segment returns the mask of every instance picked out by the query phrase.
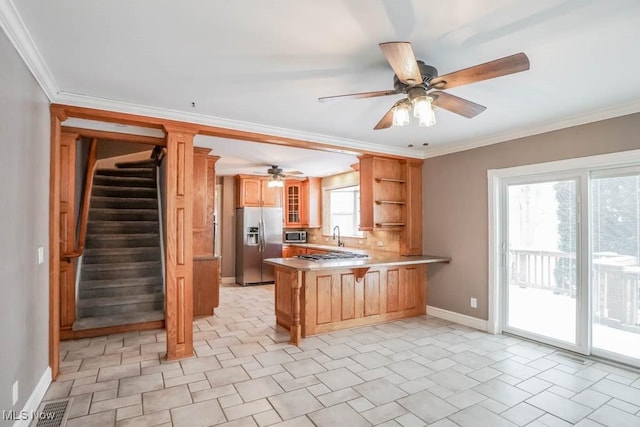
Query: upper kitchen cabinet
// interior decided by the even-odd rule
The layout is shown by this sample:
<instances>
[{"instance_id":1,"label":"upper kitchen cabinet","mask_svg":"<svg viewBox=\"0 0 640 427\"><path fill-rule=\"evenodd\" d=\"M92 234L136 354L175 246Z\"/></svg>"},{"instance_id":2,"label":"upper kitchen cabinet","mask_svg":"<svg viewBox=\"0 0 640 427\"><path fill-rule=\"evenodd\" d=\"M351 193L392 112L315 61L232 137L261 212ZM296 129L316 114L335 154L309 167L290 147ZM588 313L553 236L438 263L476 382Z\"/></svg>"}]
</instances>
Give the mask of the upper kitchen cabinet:
<instances>
[{"instance_id":1,"label":"upper kitchen cabinet","mask_svg":"<svg viewBox=\"0 0 640 427\"><path fill-rule=\"evenodd\" d=\"M422 253L422 160L412 159L391 159L366 155L360 157L359 169L360 173L360 229L364 231L376 231L383 230L400 232L400 253L404 255L418 255Z\"/></svg>"},{"instance_id":2,"label":"upper kitchen cabinet","mask_svg":"<svg viewBox=\"0 0 640 427\"><path fill-rule=\"evenodd\" d=\"M236 203L237 207L278 207L282 206L282 188L274 187L268 187L268 177L248 175L236 175L237 192Z\"/></svg>"},{"instance_id":3,"label":"upper kitchen cabinet","mask_svg":"<svg viewBox=\"0 0 640 427\"><path fill-rule=\"evenodd\" d=\"M307 178L303 180L293 179L288 179L285 181L284 194L285 228L301 227L310 228L319 228L321 225L321 178Z\"/></svg>"}]
</instances>

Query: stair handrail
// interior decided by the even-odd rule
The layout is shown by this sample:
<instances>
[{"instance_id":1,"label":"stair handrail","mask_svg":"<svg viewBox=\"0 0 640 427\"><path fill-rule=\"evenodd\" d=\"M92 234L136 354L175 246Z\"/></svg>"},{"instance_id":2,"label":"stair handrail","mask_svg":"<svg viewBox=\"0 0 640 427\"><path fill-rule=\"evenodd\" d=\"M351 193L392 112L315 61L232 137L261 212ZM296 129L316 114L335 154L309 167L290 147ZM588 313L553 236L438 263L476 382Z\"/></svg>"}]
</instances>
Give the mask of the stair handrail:
<instances>
[{"instance_id":1,"label":"stair handrail","mask_svg":"<svg viewBox=\"0 0 640 427\"><path fill-rule=\"evenodd\" d=\"M164 146L156 145L153 149L149 158L155 161L156 165L160 165L160 164L166 153L165 152L165 148Z\"/></svg>"},{"instance_id":2,"label":"stair handrail","mask_svg":"<svg viewBox=\"0 0 640 427\"><path fill-rule=\"evenodd\" d=\"M64 253L61 255L63 259L70 261L71 259L80 257L83 253L86 237L88 221L90 199L93 181L93 171L96 163L97 147L97 138L93 138L91 142L87 162L87 167L85 173L85 183L83 191L78 238L75 247L73 251Z\"/></svg>"}]
</instances>

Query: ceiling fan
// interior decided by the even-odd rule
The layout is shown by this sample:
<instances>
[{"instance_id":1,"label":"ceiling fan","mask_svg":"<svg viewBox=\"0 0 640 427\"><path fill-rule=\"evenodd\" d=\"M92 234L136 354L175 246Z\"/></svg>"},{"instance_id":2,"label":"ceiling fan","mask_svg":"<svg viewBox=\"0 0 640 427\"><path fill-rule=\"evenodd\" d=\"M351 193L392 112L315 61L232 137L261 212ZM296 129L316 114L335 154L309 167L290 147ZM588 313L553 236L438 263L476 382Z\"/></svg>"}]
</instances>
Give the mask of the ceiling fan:
<instances>
[{"instance_id":1,"label":"ceiling fan","mask_svg":"<svg viewBox=\"0 0 640 427\"><path fill-rule=\"evenodd\" d=\"M302 171L290 171L285 173L282 168L277 165L272 165L268 170L267 168L267 173L270 177L268 184L269 187L284 187L284 179L290 176L303 175Z\"/></svg>"},{"instance_id":2,"label":"ceiling fan","mask_svg":"<svg viewBox=\"0 0 640 427\"><path fill-rule=\"evenodd\" d=\"M436 68L416 59L410 42L387 42L378 44L394 72L394 89L325 97L319 98L319 102L325 102L348 99L359 99L401 94L407 94L407 97L397 101L376 125L373 130L385 129L394 126L409 125L409 111L413 107L413 115L418 119L419 126L430 126L436 123L432 107L434 105L465 117L472 118L484 111L486 107L442 91L451 88L528 70L530 65L528 58L524 53L519 53L444 75L440 77Z\"/></svg>"}]
</instances>

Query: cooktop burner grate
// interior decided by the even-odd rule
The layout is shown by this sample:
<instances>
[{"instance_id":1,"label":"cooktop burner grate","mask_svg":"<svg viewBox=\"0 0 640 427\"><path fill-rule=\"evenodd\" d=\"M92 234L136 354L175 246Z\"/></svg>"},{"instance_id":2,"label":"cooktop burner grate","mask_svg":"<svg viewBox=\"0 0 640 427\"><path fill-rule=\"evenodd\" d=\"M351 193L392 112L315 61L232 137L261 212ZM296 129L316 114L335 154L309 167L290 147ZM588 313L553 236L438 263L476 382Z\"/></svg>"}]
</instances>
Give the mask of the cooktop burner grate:
<instances>
[{"instance_id":1,"label":"cooktop burner grate","mask_svg":"<svg viewBox=\"0 0 640 427\"><path fill-rule=\"evenodd\" d=\"M332 260L360 259L364 258L368 258L369 256L365 254L346 252L329 252L331 253L317 254L307 254L297 255L297 258L313 261Z\"/></svg>"}]
</instances>

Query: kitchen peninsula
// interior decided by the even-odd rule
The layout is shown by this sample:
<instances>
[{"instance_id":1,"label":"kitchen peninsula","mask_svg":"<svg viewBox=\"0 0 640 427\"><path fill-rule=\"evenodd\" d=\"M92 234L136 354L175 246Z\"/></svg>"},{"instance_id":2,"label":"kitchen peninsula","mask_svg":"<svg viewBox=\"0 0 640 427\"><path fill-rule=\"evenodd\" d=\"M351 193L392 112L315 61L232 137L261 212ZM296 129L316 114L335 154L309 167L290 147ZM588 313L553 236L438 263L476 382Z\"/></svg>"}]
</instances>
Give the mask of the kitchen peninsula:
<instances>
[{"instance_id":1,"label":"kitchen peninsula","mask_svg":"<svg viewBox=\"0 0 640 427\"><path fill-rule=\"evenodd\" d=\"M372 253L368 258L344 258L309 260L295 257L266 259L265 263L273 265L275 270L275 308L277 324L289 330L292 344L298 345L303 337L352 327L376 324L391 320L426 314L426 266L430 263L449 263L451 258L425 255L403 256L393 253Z\"/></svg>"}]
</instances>

